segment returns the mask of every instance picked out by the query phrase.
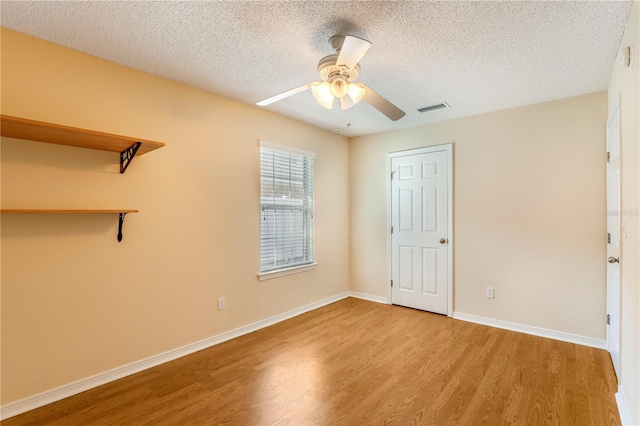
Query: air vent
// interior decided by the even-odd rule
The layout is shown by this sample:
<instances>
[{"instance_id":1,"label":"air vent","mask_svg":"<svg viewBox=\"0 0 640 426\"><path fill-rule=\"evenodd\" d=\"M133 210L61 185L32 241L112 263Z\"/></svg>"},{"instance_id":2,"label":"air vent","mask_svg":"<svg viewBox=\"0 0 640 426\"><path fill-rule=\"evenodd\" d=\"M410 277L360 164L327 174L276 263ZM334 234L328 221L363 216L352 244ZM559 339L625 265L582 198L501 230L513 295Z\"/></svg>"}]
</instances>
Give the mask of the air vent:
<instances>
[{"instance_id":1,"label":"air vent","mask_svg":"<svg viewBox=\"0 0 640 426\"><path fill-rule=\"evenodd\" d=\"M446 103L441 103L439 104L423 107L416 110L421 113L433 111L446 108L449 108L449 105Z\"/></svg>"}]
</instances>

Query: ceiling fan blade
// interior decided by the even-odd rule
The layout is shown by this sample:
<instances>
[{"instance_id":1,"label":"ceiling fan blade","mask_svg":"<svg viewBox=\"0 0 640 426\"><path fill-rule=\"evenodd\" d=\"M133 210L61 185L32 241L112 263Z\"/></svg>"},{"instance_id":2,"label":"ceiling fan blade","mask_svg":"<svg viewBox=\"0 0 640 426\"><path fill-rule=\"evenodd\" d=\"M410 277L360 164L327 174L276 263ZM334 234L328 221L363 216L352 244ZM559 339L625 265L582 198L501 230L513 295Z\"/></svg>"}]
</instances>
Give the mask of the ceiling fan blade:
<instances>
[{"instance_id":1,"label":"ceiling fan blade","mask_svg":"<svg viewBox=\"0 0 640 426\"><path fill-rule=\"evenodd\" d=\"M400 109L383 97L368 87L363 85L362 85L366 90L364 96L364 100L370 104L393 121L396 121L405 116L405 112Z\"/></svg>"},{"instance_id":2,"label":"ceiling fan blade","mask_svg":"<svg viewBox=\"0 0 640 426\"><path fill-rule=\"evenodd\" d=\"M316 83L311 82L306 84L290 90L281 93L261 101L257 102L256 105L261 106L265 106L304 91L309 89Z\"/></svg>"},{"instance_id":3,"label":"ceiling fan blade","mask_svg":"<svg viewBox=\"0 0 640 426\"><path fill-rule=\"evenodd\" d=\"M371 42L352 36L346 36L340 50L336 65L344 65L350 69L353 69L361 59L371 46Z\"/></svg>"}]
</instances>

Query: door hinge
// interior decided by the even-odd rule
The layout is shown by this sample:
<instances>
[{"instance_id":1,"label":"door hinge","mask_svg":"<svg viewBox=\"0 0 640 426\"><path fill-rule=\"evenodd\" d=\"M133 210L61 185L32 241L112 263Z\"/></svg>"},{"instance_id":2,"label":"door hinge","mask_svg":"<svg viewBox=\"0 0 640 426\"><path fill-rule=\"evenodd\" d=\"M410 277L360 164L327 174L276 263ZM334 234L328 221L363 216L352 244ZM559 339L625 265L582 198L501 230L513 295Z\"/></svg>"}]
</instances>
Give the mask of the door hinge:
<instances>
[{"instance_id":1,"label":"door hinge","mask_svg":"<svg viewBox=\"0 0 640 426\"><path fill-rule=\"evenodd\" d=\"M611 235L609 232L607 235L607 243L610 244L611 242Z\"/></svg>"},{"instance_id":2,"label":"door hinge","mask_svg":"<svg viewBox=\"0 0 640 426\"><path fill-rule=\"evenodd\" d=\"M394 174L396 171L392 171L390 175L392 176L390 176L391 180L393 180Z\"/></svg>"},{"instance_id":3,"label":"door hinge","mask_svg":"<svg viewBox=\"0 0 640 426\"><path fill-rule=\"evenodd\" d=\"M393 280L391 280L391 287L393 287Z\"/></svg>"},{"instance_id":4,"label":"door hinge","mask_svg":"<svg viewBox=\"0 0 640 426\"><path fill-rule=\"evenodd\" d=\"M611 315L607 314L607 320L606 318L607 324L608 325L610 325L610 316Z\"/></svg>"},{"instance_id":5,"label":"door hinge","mask_svg":"<svg viewBox=\"0 0 640 426\"><path fill-rule=\"evenodd\" d=\"M391 234L393 234L394 230L392 225L391 228Z\"/></svg>"},{"instance_id":6,"label":"door hinge","mask_svg":"<svg viewBox=\"0 0 640 426\"><path fill-rule=\"evenodd\" d=\"M610 160L610 152L607 152L607 161L609 164Z\"/></svg>"}]
</instances>

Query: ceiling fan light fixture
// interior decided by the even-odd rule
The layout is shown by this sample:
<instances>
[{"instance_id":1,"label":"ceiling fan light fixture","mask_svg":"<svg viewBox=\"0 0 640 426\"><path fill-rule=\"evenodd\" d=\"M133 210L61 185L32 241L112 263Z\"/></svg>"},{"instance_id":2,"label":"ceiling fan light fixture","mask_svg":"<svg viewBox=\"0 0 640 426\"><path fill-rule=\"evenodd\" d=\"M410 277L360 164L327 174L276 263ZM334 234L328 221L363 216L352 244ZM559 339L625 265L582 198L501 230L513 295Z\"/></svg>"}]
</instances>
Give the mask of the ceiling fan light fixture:
<instances>
[{"instance_id":1,"label":"ceiling fan light fixture","mask_svg":"<svg viewBox=\"0 0 640 426\"><path fill-rule=\"evenodd\" d=\"M340 99L341 110L345 110L350 108L354 106L355 104L352 100L352 98L348 95L346 95L341 98Z\"/></svg>"},{"instance_id":2,"label":"ceiling fan light fixture","mask_svg":"<svg viewBox=\"0 0 640 426\"><path fill-rule=\"evenodd\" d=\"M347 94L348 88L348 84L346 79L343 75L338 75L331 79L330 87L332 95L338 98L341 98Z\"/></svg>"},{"instance_id":3,"label":"ceiling fan light fixture","mask_svg":"<svg viewBox=\"0 0 640 426\"><path fill-rule=\"evenodd\" d=\"M349 97L350 97L353 102L353 104L357 104L358 102L362 100L365 94L366 90L362 85L354 83L349 83L347 92Z\"/></svg>"},{"instance_id":4,"label":"ceiling fan light fixture","mask_svg":"<svg viewBox=\"0 0 640 426\"><path fill-rule=\"evenodd\" d=\"M332 93L331 89L331 85L327 82L322 82L312 86L312 93L315 98L319 104L328 109L332 109L332 107L335 97Z\"/></svg>"}]
</instances>

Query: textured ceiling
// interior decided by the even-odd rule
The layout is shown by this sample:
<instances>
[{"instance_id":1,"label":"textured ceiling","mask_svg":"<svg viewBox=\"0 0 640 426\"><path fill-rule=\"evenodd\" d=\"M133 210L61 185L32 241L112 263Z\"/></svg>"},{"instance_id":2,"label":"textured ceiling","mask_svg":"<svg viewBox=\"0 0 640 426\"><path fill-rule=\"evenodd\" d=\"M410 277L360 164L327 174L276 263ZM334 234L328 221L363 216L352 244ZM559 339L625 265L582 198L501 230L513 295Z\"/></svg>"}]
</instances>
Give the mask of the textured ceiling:
<instances>
[{"instance_id":1,"label":"textured ceiling","mask_svg":"<svg viewBox=\"0 0 640 426\"><path fill-rule=\"evenodd\" d=\"M6 27L109 60L250 104L284 91L318 79L316 65L323 56L333 53L328 41L334 34L353 35L371 41L373 45L360 63L362 68L358 82L364 83L405 111L407 115L395 123L364 102L346 111L325 109L316 102L310 92L301 93L266 107L270 110L349 136L361 135L605 90L608 85L631 3L625 1L435 2L305 1L277 2L268 1L102 2L1 1L1 24ZM446 101L452 108L421 114L415 109Z\"/></svg>"}]
</instances>

